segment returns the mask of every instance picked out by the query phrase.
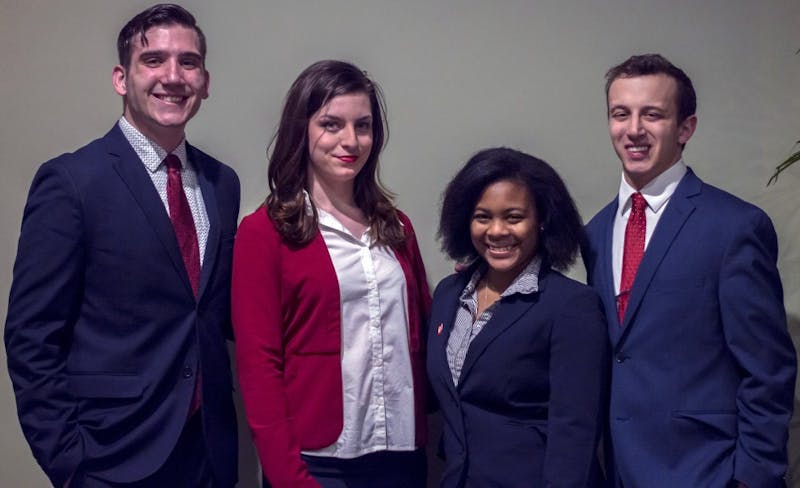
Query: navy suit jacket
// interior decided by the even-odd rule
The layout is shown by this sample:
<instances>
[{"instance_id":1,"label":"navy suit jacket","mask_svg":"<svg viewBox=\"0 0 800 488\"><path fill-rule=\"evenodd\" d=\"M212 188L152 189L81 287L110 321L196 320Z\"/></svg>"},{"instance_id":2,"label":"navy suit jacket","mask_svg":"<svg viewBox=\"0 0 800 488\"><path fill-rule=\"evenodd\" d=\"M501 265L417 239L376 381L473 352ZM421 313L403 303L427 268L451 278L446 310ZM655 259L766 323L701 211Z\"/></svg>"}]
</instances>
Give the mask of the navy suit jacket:
<instances>
[{"instance_id":1,"label":"navy suit jacket","mask_svg":"<svg viewBox=\"0 0 800 488\"><path fill-rule=\"evenodd\" d=\"M469 346L458 385L454 385L447 359L446 347L459 304L459 298L476 267L472 267L444 279L434 293L429 330L427 369L432 387L438 399L444 421L441 449L446 461L441 487L595 487L599 474L596 454L605 412L608 342L600 299L592 289L543 266L539 278L539 291L528 295L517 294L501 299L489 321Z\"/></svg>"},{"instance_id":2,"label":"navy suit jacket","mask_svg":"<svg viewBox=\"0 0 800 488\"><path fill-rule=\"evenodd\" d=\"M596 288L604 302L613 354L610 407L610 430L617 477L625 487L726 487L735 479L752 488L785 486L782 478L787 468L787 430L792 407L796 367L795 351L787 331L780 278L776 267L777 239L769 218L760 209L701 181L690 169L677 187L655 229L635 277L623 325L618 323L612 272L612 233L617 204L616 198L587 224L589 242L584 254L589 283Z\"/></svg>"},{"instance_id":3,"label":"navy suit jacket","mask_svg":"<svg viewBox=\"0 0 800 488\"><path fill-rule=\"evenodd\" d=\"M234 486L237 474L237 436L226 338L230 338L230 278L233 242L239 209L239 181L233 170L187 144L187 155L196 169L210 224L197 299L193 294L170 219L144 165L116 124L108 134L71 154L65 154L42 165L34 178L24 213L5 330L8 367L15 390L20 423L35 457L55 486L61 486L77 470L113 482L132 482L153 473L166 460L185 425L198 371L202 371L202 417L211 466L220 486Z\"/></svg>"}]
</instances>

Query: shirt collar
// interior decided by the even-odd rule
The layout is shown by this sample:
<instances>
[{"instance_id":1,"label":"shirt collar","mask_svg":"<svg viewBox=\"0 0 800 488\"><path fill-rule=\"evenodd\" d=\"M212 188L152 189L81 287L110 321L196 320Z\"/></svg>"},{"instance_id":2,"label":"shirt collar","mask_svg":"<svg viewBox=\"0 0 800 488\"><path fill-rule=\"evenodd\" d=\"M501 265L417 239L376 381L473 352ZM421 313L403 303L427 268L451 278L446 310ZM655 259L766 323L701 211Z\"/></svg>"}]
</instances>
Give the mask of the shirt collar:
<instances>
[{"instance_id":1,"label":"shirt collar","mask_svg":"<svg viewBox=\"0 0 800 488\"><path fill-rule=\"evenodd\" d=\"M151 173L155 173L162 164L164 159L169 153L152 140L147 137L125 119L124 114L120 119L118 124L124 135L142 162ZM190 167L187 156L185 137L171 153L175 155L179 158L182 168Z\"/></svg>"},{"instance_id":2,"label":"shirt collar","mask_svg":"<svg viewBox=\"0 0 800 488\"><path fill-rule=\"evenodd\" d=\"M687 166L681 158L669 168L657 176L638 191L644 196L648 206L654 213L658 213L671 197L680 181L687 172ZM628 183L623 174L621 181L618 196L618 215L621 216L631 207L631 196L637 191Z\"/></svg>"},{"instance_id":3,"label":"shirt collar","mask_svg":"<svg viewBox=\"0 0 800 488\"><path fill-rule=\"evenodd\" d=\"M360 242L369 246L371 246L372 242L369 231L369 226L365 231L363 236L357 237L352 236L352 235L336 217L318 207L316 207L319 225L336 231L341 234L354 238ZM313 204L310 195L306 189L303 189L303 194L305 205L305 210L307 215L313 215Z\"/></svg>"},{"instance_id":4,"label":"shirt collar","mask_svg":"<svg viewBox=\"0 0 800 488\"><path fill-rule=\"evenodd\" d=\"M507 289L501 294L501 298L510 296L516 293L523 294L530 294L539 291L539 277L542 261L540 256L536 255L521 273L517 275ZM472 297L479 282L485 274L488 266L483 262L473 273L467 285L461 295L461 300L464 301Z\"/></svg>"}]
</instances>

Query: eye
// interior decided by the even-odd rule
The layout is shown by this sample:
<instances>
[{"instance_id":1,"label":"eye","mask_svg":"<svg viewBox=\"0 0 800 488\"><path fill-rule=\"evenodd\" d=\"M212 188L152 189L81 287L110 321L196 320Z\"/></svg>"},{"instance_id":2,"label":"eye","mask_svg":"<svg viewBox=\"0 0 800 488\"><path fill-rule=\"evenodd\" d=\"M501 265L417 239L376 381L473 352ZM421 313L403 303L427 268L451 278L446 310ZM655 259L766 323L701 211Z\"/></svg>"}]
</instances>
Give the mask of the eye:
<instances>
[{"instance_id":1,"label":"eye","mask_svg":"<svg viewBox=\"0 0 800 488\"><path fill-rule=\"evenodd\" d=\"M146 66L152 68L157 67L162 63L162 59L160 57L156 56L149 56L141 58L141 62Z\"/></svg>"},{"instance_id":2,"label":"eye","mask_svg":"<svg viewBox=\"0 0 800 488\"><path fill-rule=\"evenodd\" d=\"M623 120L627 117L628 113L624 111L618 110L616 110L611 112L610 117L615 120Z\"/></svg>"},{"instance_id":3,"label":"eye","mask_svg":"<svg viewBox=\"0 0 800 488\"><path fill-rule=\"evenodd\" d=\"M649 111L645 113L645 118L649 119L650 120L659 120L663 118L663 114L661 112L653 111Z\"/></svg>"},{"instance_id":4,"label":"eye","mask_svg":"<svg viewBox=\"0 0 800 488\"><path fill-rule=\"evenodd\" d=\"M515 224L520 222L524 220L525 216L521 214L511 214L506 217L506 220L510 223Z\"/></svg>"},{"instance_id":5,"label":"eye","mask_svg":"<svg viewBox=\"0 0 800 488\"><path fill-rule=\"evenodd\" d=\"M371 121L361 121L356 124L355 128L358 134L371 134L372 132L372 125Z\"/></svg>"},{"instance_id":6,"label":"eye","mask_svg":"<svg viewBox=\"0 0 800 488\"><path fill-rule=\"evenodd\" d=\"M330 119L325 119L321 121L320 120L319 124L325 131L330 132L335 132L337 131L342 127L338 121Z\"/></svg>"},{"instance_id":7,"label":"eye","mask_svg":"<svg viewBox=\"0 0 800 488\"><path fill-rule=\"evenodd\" d=\"M483 213L477 213L473 215L472 220L478 223L483 224L484 224L489 222L490 218L487 214Z\"/></svg>"},{"instance_id":8,"label":"eye","mask_svg":"<svg viewBox=\"0 0 800 488\"><path fill-rule=\"evenodd\" d=\"M202 64L199 59L193 57L191 58L185 58L181 60L181 66L185 69L189 70L201 68Z\"/></svg>"}]
</instances>

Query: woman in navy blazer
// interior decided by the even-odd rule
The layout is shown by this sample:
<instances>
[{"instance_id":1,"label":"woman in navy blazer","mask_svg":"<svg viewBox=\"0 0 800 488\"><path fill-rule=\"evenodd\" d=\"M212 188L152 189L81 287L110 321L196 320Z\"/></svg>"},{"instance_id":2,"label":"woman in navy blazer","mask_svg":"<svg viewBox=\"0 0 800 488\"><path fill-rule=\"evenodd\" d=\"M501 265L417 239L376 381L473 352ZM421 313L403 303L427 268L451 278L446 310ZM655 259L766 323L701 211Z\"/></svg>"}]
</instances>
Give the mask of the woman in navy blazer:
<instances>
[{"instance_id":1,"label":"woman in navy blazer","mask_svg":"<svg viewBox=\"0 0 800 488\"><path fill-rule=\"evenodd\" d=\"M486 149L472 157L449 184L444 194L439 232L443 250L456 262L473 261L467 268L442 280L434 294L429 330L427 369L444 418L443 434L440 450L446 462L441 487L596 487L601 481L597 451L605 409L608 350L606 326L599 298L590 288L566 277L554 269L566 269L575 259L584 233L580 217L562 180L547 163L524 153L504 148Z\"/></svg>"}]
</instances>

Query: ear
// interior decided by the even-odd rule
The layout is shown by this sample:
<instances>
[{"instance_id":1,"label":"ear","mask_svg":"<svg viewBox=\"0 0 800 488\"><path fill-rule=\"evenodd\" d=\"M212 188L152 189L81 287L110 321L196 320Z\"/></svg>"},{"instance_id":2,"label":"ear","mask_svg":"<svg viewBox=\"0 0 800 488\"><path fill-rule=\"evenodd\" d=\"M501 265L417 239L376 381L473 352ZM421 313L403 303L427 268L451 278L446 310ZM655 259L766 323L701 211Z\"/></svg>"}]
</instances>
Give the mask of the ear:
<instances>
[{"instance_id":1,"label":"ear","mask_svg":"<svg viewBox=\"0 0 800 488\"><path fill-rule=\"evenodd\" d=\"M204 86L201 92L201 96L203 100L207 99L209 96L210 79L210 75L208 71L204 70L205 81Z\"/></svg>"},{"instance_id":2,"label":"ear","mask_svg":"<svg viewBox=\"0 0 800 488\"><path fill-rule=\"evenodd\" d=\"M124 97L127 93L126 78L126 70L120 65L118 65L113 68L112 73L112 83L117 94Z\"/></svg>"},{"instance_id":3,"label":"ear","mask_svg":"<svg viewBox=\"0 0 800 488\"><path fill-rule=\"evenodd\" d=\"M681 122L678 129L678 140L681 145L686 144L693 134L696 128L697 124L697 119L696 115L691 115Z\"/></svg>"}]
</instances>

